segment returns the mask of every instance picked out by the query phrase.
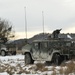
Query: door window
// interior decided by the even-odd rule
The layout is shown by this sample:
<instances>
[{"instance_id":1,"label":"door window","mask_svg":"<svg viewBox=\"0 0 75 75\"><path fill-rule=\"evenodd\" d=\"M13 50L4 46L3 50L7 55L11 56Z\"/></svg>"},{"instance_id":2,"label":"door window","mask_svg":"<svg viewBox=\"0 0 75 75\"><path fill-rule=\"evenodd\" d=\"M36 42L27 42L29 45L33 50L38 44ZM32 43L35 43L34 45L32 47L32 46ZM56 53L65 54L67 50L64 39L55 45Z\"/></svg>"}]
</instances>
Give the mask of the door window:
<instances>
[{"instance_id":1,"label":"door window","mask_svg":"<svg viewBox=\"0 0 75 75\"><path fill-rule=\"evenodd\" d=\"M34 43L35 50L36 49L40 49L40 42L36 43Z\"/></svg>"},{"instance_id":2,"label":"door window","mask_svg":"<svg viewBox=\"0 0 75 75\"><path fill-rule=\"evenodd\" d=\"M66 43L66 47L67 45L68 47L71 46L71 43Z\"/></svg>"},{"instance_id":3,"label":"door window","mask_svg":"<svg viewBox=\"0 0 75 75\"><path fill-rule=\"evenodd\" d=\"M48 45L45 41L43 44L44 49L45 48L49 47L48 46Z\"/></svg>"}]
</instances>

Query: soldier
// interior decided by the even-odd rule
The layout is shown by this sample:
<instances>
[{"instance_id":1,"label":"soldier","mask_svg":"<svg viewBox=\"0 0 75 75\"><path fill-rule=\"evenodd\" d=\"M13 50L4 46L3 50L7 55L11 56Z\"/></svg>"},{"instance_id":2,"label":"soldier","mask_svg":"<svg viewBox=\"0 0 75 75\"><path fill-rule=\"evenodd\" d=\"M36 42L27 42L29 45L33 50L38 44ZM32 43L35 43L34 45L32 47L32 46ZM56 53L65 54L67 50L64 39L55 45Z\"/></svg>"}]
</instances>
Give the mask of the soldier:
<instances>
[{"instance_id":1,"label":"soldier","mask_svg":"<svg viewBox=\"0 0 75 75\"><path fill-rule=\"evenodd\" d=\"M53 31L51 39L52 38L60 38L58 36L60 32L62 29L55 29L57 30Z\"/></svg>"}]
</instances>

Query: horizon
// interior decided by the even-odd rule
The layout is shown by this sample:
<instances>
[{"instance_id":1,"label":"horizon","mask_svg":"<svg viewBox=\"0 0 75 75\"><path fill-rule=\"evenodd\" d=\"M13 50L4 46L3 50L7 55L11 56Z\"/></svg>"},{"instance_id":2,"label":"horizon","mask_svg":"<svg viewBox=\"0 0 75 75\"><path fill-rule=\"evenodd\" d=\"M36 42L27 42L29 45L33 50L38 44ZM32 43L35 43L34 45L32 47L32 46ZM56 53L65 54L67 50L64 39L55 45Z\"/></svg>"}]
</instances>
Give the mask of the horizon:
<instances>
[{"instance_id":1,"label":"horizon","mask_svg":"<svg viewBox=\"0 0 75 75\"><path fill-rule=\"evenodd\" d=\"M24 39L26 39L26 35L24 31L24 33L22 32L18 33L15 33L15 35L18 35L14 37L13 40ZM28 34L27 39L29 39L35 36L36 35L43 34L43 32L37 32L33 33L28 33L29 35ZM61 31L60 34L75 34L75 33L70 33L66 32L68 33L64 32ZM44 33L51 34L52 34L52 32L48 33L50 32L46 32Z\"/></svg>"}]
</instances>

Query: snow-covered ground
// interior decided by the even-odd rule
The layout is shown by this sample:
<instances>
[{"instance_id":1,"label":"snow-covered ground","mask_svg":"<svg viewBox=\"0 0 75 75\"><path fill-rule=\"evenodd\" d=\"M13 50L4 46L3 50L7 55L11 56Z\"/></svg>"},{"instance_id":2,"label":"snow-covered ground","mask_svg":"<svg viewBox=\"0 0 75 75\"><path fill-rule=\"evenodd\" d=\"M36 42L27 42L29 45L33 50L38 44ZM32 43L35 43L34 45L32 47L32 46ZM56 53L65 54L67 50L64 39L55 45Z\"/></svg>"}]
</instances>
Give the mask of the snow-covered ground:
<instances>
[{"instance_id":1,"label":"snow-covered ground","mask_svg":"<svg viewBox=\"0 0 75 75\"><path fill-rule=\"evenodd\" d=\"M63 65L59 66L52 66L50 65L48 66L43 63L45 62L39 61L40 62L36 61L35 62L33 65L25 65L24 60L24 55L18 54L20 55L10 56L0 56L0 75L75 75L75 66L74 68L75 64L75 63L71 62L72 61L67 62L67 66Z\"/></svg>"}]
</instances>

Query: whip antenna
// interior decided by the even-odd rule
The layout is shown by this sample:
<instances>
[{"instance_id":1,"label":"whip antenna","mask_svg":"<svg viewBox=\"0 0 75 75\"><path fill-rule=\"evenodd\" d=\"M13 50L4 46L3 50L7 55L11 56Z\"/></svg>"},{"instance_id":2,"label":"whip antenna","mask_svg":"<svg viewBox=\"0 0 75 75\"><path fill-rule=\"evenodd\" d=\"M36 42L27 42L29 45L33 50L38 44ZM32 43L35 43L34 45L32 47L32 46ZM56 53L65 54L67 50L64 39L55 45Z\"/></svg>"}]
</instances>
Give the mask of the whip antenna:
<instances>
[{"instance_id":1,"label":"whip antenna","mask_svg":"<svg viewBox=\"0 0 75 75\"><path fill-rule=\"evenodd\" d=\"M44 38L44 12L42 10L42 19L43 31L43 40Z\"/></svg>"},{"instance_id":2,"label":"whip antenna","mask_svg":"<svg viewBox=\"0 0 75 75\"><path fill-rule=\"evenodd\" d=\"M26 7L24 7L25 11L25 29L26 39L27 41L27 22L26 11Z\"/></svg>"}]
</instances>

